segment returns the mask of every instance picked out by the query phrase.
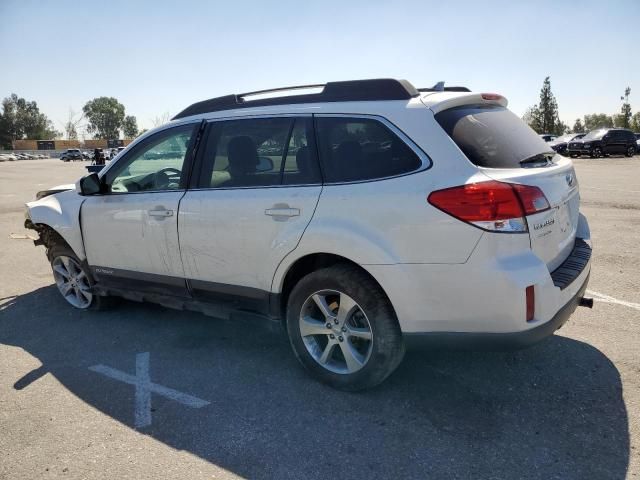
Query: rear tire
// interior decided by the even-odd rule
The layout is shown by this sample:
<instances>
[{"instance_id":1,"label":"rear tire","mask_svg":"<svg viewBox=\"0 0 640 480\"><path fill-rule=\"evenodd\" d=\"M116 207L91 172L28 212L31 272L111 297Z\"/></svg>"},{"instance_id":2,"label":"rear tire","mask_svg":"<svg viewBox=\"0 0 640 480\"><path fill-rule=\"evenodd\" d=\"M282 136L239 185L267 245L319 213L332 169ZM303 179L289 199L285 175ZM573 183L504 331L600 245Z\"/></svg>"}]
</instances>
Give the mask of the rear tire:
<instances>
[{"instance_id":1,"label":"rear tire","mask_svg":"<svg viewBox=\"0 0 640 480\"><path fill-rule=\"evenodd\" d=\"M632 146L630 147L628 147L626 154L627 157L632 157L635 155L636 151L636 149Z\"/></svg>"},{"instance_id":2,"label":"rear tire","mask_svg":"<svg viewBox=\"0 0 640 480\"><path fill-rule=\"evenodd\" d=\"M394 311L386 295L370 277L356 266L340 264L313 272L301 279L291 292L287 304L287 331L293 351L300 362L315 378L337 389L348 391L356 391L372 387L381 383L397 368L404 355L404 344L401 331Z\"/></svg>"}]
</instances>

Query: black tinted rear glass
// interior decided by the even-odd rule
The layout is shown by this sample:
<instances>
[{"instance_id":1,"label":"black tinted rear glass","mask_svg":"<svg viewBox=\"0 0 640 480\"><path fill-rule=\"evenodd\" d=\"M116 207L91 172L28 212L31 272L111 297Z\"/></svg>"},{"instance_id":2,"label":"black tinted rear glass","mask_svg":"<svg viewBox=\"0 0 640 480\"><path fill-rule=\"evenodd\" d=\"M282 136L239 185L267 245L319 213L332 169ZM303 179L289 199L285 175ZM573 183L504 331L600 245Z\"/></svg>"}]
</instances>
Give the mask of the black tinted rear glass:
<instances>
[{"instance_id":1,"label":"black tinted rear glass","mask_svg":"<svg viewBox=\"0 0 640 480\"><path fill-rule=\"evenodd\" d=\"M472 163L478 166L493 168L519 168L522 162L542 154L553 153L548 144L517 116L507 109L503 107L479 105L466 105L440 112L435 117L437 121Z\"/></svg>"}]
</instances>

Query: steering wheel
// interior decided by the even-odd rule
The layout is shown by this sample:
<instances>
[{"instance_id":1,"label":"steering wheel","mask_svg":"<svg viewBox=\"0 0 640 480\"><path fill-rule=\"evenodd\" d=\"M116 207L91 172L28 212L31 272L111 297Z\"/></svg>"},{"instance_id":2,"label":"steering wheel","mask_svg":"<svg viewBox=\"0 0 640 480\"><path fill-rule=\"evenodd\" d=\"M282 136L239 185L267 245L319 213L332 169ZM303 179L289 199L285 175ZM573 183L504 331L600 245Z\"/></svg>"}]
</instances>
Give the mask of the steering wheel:
<instances>
[{"instance_id":1,"label":"steering wheel","mask_svg":"<svg viewBox=\"0 0 640 480\"><path fill-rule=\"evenodd\" d=\"M168 167L162 169L155 173L155 183L157 188L164 188L168 187L172 183L179 184L182 172L178 168Z\"/></svg>"}]
</instances>

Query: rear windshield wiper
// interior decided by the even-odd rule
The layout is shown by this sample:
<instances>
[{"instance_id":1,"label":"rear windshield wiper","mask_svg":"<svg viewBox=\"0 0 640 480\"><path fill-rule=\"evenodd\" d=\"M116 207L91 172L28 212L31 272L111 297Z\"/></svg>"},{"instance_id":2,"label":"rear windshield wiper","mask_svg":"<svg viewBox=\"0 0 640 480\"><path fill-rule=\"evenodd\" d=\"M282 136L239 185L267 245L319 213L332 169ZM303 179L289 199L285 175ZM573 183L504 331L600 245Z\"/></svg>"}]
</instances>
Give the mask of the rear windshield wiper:
<instances>
[{"instance_id":1,"label":"rear windshield wiper","mask_svg":"<svg viewBox=\"0 0 640 480\"><path fill-rule=\"evenodd\" d=\"M519 163L521 166L532 167L539 167L546 166L552 163L552 159L555 152L546 152L544 153L537 154L520 161Z\"/></svg>"}]
</instances>

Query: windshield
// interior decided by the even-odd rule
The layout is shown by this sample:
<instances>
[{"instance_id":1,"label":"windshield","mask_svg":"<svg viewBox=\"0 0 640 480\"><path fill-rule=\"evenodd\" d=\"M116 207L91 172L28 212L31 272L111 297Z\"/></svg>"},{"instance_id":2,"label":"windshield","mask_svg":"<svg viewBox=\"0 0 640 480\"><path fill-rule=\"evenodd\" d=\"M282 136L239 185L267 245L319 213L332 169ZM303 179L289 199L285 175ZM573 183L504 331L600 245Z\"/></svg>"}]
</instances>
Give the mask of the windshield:
<instances>
[{"instance_id":1,"label":"windshield","mask_svg":"<svg viewBox=\"0 0 640 480\"><path fill-rule=\"evenodd\" d=\"M504 107L483 105L467 105L442 111L435 116L436 120L472 163L478 166L493 168L520 168L523 161L545 154L553 155L554 153L541 137L516 115Z\"/></svg>"},{"instance_id":2,"label":"windshield","mask_svg":"<svg viewBox=\"0 0 640 480\"><path fill-rule=\"evenodd\" d=\"M605 135L607 131L606 129L598 129L600 130L595 130L590 132L582 138L584 139L582 140L587 140L598 139Z\"/></svg>"}]
</instances>

